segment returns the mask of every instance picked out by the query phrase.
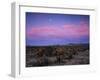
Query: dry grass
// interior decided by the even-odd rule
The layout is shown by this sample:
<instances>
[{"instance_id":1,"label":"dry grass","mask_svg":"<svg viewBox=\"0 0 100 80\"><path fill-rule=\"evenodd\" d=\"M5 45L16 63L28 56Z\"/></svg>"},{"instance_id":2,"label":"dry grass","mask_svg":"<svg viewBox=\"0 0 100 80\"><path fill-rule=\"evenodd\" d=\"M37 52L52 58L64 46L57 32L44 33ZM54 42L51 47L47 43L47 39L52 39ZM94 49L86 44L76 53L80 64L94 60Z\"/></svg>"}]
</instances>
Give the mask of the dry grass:
<instances>
[{"instance_id":1,"label":"dry grass","mask_svg":"<svg viewBox=\"0 0 100 80\"><path fill-rule=\"evenodd\" d=\"M70 65L85 64L89 64L89 44L76 44L78 45L74 45L58 46L27 46L26 49L26 67L31 67L40 66L44 66L59 65Z\"/></svg>"}]
</instances>

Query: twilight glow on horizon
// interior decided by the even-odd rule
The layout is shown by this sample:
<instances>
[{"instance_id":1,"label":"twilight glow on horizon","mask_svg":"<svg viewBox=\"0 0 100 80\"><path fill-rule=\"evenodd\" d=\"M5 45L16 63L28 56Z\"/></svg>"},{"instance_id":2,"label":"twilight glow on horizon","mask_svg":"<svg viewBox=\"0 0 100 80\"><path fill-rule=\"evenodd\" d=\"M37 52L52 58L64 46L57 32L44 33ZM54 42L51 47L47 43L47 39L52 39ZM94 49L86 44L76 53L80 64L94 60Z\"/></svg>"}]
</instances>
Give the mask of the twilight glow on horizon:
<instances>
[{"instance_id":1,"label":"twilight glow on horizon","mask_svg":"<svg viewBox=\"0 0 100 80\"><path fill-rule=\"evenodd\" d=\"M89 15L83 15L67 14L60 14L56 13L58 14L52 13L38 13L26 12L26 45L29 46L43 46L47 45L45 46L54 45L64 45L72 43L72 44L89 43Z\"/></svg>"}]
</instances>

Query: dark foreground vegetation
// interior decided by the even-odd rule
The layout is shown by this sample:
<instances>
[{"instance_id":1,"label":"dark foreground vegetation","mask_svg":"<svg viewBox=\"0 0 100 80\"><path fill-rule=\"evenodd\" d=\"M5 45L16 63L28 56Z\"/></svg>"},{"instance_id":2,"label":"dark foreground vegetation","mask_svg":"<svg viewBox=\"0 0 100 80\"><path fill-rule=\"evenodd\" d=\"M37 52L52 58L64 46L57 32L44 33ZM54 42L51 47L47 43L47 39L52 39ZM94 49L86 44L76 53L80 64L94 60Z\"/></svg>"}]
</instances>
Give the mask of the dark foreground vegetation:
<instances>
[{"instance_id":1,"label":"dark foreground vegetation","mask_svg":"<svg viewBox=\"0 0 100 80\"><path fill-rule=\"evenodd\" d=\"M59 65L72 65L85 64L89 64L89 44L75 44L71 45L57 46L26 46L26 67L30 67L45 66L51 66L56 65L54 66Z\"/></svg>"}]
</instances>

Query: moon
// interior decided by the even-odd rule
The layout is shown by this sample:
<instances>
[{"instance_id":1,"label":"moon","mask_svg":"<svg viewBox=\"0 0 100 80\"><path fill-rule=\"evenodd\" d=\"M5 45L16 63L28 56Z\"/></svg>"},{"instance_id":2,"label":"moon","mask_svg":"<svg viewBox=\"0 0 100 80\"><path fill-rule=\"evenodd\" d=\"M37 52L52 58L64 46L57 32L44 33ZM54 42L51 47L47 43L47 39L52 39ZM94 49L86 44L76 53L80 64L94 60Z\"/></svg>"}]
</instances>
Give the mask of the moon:
<instances>
[{"instance_id":1,"label":"moon","mask_svg":"<svg viewBox=\"0 0 100 80\"><path fill-rule=\"evenodd\" d=\"M52 22L52 19L50 17L49 22Z\"/></svg>"}]
</instances>

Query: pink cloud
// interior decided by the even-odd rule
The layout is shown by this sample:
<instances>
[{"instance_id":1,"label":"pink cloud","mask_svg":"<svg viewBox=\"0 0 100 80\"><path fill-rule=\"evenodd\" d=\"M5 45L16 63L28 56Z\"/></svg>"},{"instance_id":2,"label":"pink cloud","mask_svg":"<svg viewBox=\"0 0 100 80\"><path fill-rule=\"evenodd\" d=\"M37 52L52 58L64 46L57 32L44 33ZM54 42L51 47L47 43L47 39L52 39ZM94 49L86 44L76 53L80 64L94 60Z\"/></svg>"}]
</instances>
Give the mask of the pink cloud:
<instances>
[{"instance_id":1,"label":"pink cloud","mask_svg":"<svg viewBox=\"0 0 100 80\"><path fill-rule=\"evenodd\" d=\"M34 39L38 39L45 38L43 39L57 38L72 38L70 37L75 38L79 38L83 36L88 36L89 34L89 28L87 24L85 23L83 23L79 26L72 24L66 24L62 27L58 27L54 26L55 27L51 26L39 27L33 27L29 28L29 31L28 29L26 33L28 34L26 34L28 38Z\"/></svg>"}]
</instances>

